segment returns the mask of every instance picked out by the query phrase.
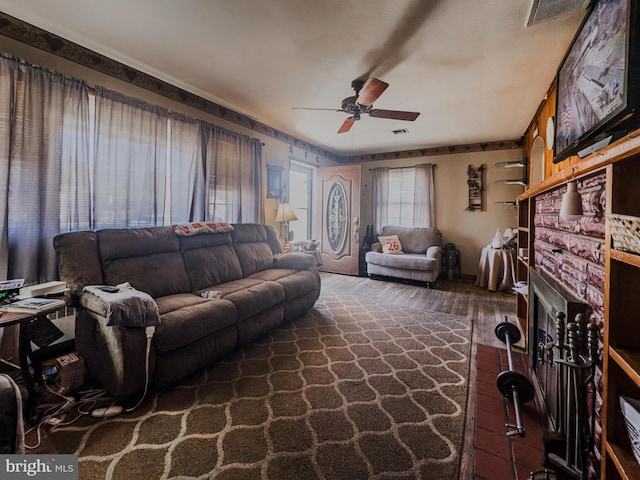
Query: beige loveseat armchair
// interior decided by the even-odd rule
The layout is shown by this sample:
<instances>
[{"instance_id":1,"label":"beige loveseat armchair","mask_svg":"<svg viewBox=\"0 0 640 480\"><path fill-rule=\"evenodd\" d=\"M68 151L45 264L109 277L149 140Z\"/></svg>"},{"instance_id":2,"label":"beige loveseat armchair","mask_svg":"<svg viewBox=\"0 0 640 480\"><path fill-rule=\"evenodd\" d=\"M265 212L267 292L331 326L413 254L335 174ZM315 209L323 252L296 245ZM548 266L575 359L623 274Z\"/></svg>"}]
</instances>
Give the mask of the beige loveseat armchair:
<instances>
[{"instance_id":1,"label":"beige loveseat armchair","mask_svg":"<svg viewBox=\"0 0 640 480\"><path fill-rule=\"evenodd\" d=\"M442 235L437 229L429 228L411 228L388 225L383 227L382 234L377 238L397 235L402 253L382 253L380 244L372 246L372 251L367 252L365 258L367 266L367 273L370 278L382 277L392 277L425 282L427 287L431 288L441 272L442 260Z\"/></svg>"}]
</instances>

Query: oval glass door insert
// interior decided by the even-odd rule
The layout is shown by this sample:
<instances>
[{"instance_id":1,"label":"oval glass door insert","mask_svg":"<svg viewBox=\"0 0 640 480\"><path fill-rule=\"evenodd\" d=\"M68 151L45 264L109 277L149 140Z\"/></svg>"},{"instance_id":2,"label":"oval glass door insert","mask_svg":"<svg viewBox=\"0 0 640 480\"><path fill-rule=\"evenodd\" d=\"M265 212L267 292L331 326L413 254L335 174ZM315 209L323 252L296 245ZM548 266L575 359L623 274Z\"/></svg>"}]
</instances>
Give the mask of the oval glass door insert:
<instances>
[{"instance_id":1,"label":"oval glass door insert","mask_svg":"<svg viewBox=\"0 0 640 480\"><path fill-rule=\"evenodd\" d=\"M346 193L342 184L336 182L331 187L329 193L326 211L327 236L331 248L334 253L338 253L342 251L347 238L348 230L347 223L347 204Z\"/></svg>"}]
</instances>

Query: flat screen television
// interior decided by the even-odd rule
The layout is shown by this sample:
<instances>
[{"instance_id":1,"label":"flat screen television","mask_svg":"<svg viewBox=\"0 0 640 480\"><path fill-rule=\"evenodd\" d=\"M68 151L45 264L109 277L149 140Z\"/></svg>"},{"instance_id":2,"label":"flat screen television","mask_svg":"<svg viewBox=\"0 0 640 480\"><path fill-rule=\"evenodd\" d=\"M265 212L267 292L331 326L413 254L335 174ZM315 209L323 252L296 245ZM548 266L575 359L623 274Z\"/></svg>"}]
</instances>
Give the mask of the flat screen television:
<instances>
[{"instance_id":1,"label":"flat screen television","mask_svg":"<svg viewBox=\"0 0 640 480\"><path fill-rule=\"evenodd\" d=\"M554 164L574 155L585 156L620 138L639 126L640 88L640 21L639 0L595 0L583 22L558 70L554 147Z\"/></svg>"}]
</instances>

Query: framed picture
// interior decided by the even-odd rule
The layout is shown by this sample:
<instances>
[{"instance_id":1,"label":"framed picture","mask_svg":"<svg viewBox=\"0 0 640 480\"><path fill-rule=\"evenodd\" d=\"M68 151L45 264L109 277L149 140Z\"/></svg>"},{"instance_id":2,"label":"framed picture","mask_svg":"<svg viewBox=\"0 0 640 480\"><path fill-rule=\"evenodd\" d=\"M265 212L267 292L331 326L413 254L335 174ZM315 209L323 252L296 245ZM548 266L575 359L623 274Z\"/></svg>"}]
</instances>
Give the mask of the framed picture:
<instances>
[{"instance_id":1,"label":"framed picture","mask_svg":"<svg viewBox=\"0 0 640 480\"><path fill-rule=\"evenodd\" d=\"M282 199L282 174L283 168L279 166L267 165L267 198Z\"/></svg>"}]
</instances>

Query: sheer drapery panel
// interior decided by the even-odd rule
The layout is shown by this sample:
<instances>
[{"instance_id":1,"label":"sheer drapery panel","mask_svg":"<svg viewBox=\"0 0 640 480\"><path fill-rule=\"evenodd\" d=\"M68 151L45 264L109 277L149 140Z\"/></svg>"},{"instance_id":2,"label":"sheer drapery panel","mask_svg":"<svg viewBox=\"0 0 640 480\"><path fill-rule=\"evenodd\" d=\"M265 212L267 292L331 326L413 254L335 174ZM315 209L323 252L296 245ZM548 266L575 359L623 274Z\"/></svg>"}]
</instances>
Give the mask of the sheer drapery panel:
<instances>
[{"instance_id":1,"label":"sheer drapery panel","mask_svg":"<svg viewBox=\"0 0 640 480\"><path fill-rule=\"evenodd\" d=\"M234 223L258 223L263 221L261 180L262 146L258 140L226 130L222 128L203 124L204 136L205 162L205 172L208 183L208 206L205 220L212 221L224 221Z\"/></svg>"},{"instance_id":2,"label":"sheer drapery panel","mask_svg":"<svg viewBox=\"0 0 640 480\"><path fill-rule=\"evenodd\" d=\"M374 231L377 235L382 231L382 227L388 224L389 215L388 214L389 190L389 168L377 168L372 171L373 210L373 223Z\"/></svg>"},{"instance_id":3,"label":"sheer drapery panel","mask_svg":"<svg viewBox=\"0 0 640 480\"><path fill-rule=\"evenodd\" d=\"M60 232L90 228L135 227L204 220L221 220L238 223L263 222L262 183L262 142L176 113L169 114L168 110L97 86L92 96L86 83L27 63L0 53L0 152L0 274L4 278L24 278L26 283L44 282L58 278L51 239Z\"/></svg>"},{"instance_id":4,"label":"sheer drapery panel","mask_svg":"<svg viewBox=\"0 0 640 480\"><path fill-rule=\"evenodd\" d=\"M94 228L148 226L163 225L164 219L167 154L167 126L168 110L100 87L96 87L93 195Z\"/></svg>"},{"instance_id":5,"label":"sheer drapery panel","mask_svg":"<svg viewBox=\"0 0 640 480\"><path fill-rule=\"evenodd\" d=\"M207 190L205 170L203 130L201 122L182 115L172 113L170 127L171 131L170 152L170 187L171 209L170 222L175 223L197 221L201 221L205 219L207 207Z\"/></svg>"},{"instance_id":6,"label":"sheer drapery panel","mask_svg":"<svg viewBox=\"0 0 640 480\"><path fill-rule=\"evenodd\" d=\"M90 227L89 160L89 139L88 88L85 83L29 64L5 55L0 55L0 132L0 183L2 190L0 197L0 274L5 278L24 278L27 283L43 282L57 277L56 264L52 243L53 236L61 232Z\"/></svg>"},{"instance_id":7,"label":"sheer drapery panel","mask_svg":"<svg viewBox=\"0 0 640 480\"><path fill-rule=\"evenodd\" d=\"M375 232L380 233L384 225L395 225L407 227L436 227L435 221L434 164L425 164L414 167L398 168L378 168L372 170L373 196L373 223Z\"/></svg>"}]
</instances>

